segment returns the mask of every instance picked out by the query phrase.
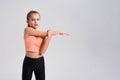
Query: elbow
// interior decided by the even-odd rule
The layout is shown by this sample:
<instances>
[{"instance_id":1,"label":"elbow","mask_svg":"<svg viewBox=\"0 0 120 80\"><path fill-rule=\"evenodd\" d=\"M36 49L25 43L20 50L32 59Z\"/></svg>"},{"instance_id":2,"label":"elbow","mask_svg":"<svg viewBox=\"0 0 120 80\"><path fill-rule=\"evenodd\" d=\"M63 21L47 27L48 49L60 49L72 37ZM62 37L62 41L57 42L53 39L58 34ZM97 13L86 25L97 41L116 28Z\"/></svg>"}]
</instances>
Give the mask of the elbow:
<instances>
[{"instance_id":1,"label":"elbow","mask_svg":"<svg viewBox=\"0 0 120 80\"><path fill-rule=\"evenodd\" d=\"M42 55L46 52L42 50L38 53L40 53L40 55Z\"/></svg>"}]
</instances>

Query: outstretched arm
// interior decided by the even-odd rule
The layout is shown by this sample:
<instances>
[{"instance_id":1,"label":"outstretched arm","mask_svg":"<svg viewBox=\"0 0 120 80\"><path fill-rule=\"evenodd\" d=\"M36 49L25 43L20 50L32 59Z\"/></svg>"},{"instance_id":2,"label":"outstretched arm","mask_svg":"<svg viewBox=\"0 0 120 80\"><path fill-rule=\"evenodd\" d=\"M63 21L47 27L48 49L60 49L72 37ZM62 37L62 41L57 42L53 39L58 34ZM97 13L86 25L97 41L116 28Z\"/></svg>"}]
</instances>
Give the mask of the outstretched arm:
<instances>
[{"instance_id":1,"label":"outstretched arm","mask_svg":"<svg viewBox=\"0 0 120 80\"><path fill-rule=\"evenodd\" d=\"M70 35L68 33L61 31L53 31L53 35Z\"/></svg>"},{"instance_id":2,"label":"outstretched arm","mask_svg":"<svg viewBox=\"0 0 120 80\"><path fill-rule=\"evenodd\" d=\"M55 31L49 30L47 31L48 33L47 32L48 36L44 38L46 39L43 40L43 42L40 49L40 53L38 54L43 55L45 53L47 49L50 42L52 36L55 35L70 35L68 33L60 31Z\"/></svg>"},{"instance_id":3,"label":"outstretched arm","mask_svg":"<svg viewBox=\"0 0 120 80\"><path fill-rule=\"evenodd\" d=\"M25 36L33 36L46 37L48 35L47 32L43 31L45 32L41 31L39 31L29 27L28 27L26 28L25 28L24 32Z\"/></svg>"}]
</instances>

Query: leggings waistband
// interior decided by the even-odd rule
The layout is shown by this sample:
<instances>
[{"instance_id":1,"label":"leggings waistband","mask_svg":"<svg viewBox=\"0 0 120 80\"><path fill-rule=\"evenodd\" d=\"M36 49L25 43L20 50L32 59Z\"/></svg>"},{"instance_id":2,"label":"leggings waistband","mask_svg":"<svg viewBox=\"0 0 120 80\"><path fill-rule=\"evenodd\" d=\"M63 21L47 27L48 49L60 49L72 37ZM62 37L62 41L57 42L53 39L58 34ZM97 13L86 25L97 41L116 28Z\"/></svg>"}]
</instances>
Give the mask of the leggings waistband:
<instances>
[{"instance_id":1,"label":"leggings waistband","mask_svg":"<svg viewBox=\"0 0 120 80\"><path fill-rule=\"evenodd\" d=\"M38 58L33 58L26 56L25 55L25 59L32 60L39 60L45 58L43 56Z\"/></svg>"}]
</instances>

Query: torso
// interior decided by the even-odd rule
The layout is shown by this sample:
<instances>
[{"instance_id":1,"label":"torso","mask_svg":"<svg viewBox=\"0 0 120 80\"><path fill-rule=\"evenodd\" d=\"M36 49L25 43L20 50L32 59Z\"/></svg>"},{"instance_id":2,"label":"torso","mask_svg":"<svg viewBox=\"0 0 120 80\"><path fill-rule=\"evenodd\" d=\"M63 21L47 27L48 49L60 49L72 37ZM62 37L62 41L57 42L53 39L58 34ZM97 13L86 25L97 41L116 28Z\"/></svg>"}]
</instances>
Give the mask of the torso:
<instances>
[{"instance_id":1,"label":"torso","mask_svg":"<svg viewBox=\"0 0 120 80\"><path fill-rule=\"evenodd\" d=\"M34 51L27 51L25 52L25 56L30 57L30 58L39 58L39 57L42 57L43 55L40 55L40 53L37 51L37 52L34 52ZM29 35L26 34L26 33L24 33L24 39L30 37ZM40 39L41 40L42 38ZM40 43L41 43L41 42ZM41 45L41 44L40 45Z\"/></svg>"}]
</instances>

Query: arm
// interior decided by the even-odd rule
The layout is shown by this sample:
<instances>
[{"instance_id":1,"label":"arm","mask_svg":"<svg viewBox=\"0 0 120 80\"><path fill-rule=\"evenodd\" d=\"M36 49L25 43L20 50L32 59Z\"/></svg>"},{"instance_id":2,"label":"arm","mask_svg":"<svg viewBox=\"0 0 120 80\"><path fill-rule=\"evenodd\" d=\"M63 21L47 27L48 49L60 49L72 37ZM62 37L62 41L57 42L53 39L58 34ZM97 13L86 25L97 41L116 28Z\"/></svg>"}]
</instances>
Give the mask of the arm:
<instances>
[{"instance_id":1,"label":"arm","mask_svg":"<svg viewBox=\"0 0 120 80\"><path fill-rule=\"evenodd\" d=\"M48 32L47 30L48 36L44 38L44 39L40 48L40 50L39 54L42 55L46 52L47 49L51 39L53 32L52 30L48 30Z\"/></svg>"},{"instance_id":2,"label":"arm","mask_svg":"<svg viewBox=\"0 0 120 80\"><path fill-rule=\"evenodd\" d=\"M40 53L38 54L43 55L47 49L50 42L52 36L55 35L68 35L70 34L63 32L59 31L55 31L49 30L47 31L48 33L48 37L47 37L44 39L40 49Z\"/></svg>"},{"instance_id":3,"label":"arm","mask_svg":"<svg viewBox=\"0 0 120 80\"><path fill-rule=\"evenodd\" d=\"M61 31L53 31L53 35L70 35L68 33Z\"/></svg>"},{"instance_id":4,"label":"arm","mask_svg":"<svg viewBox=\"0 0 120 80\"><path fill-rule=\"evenodd\" d=\"M44 32L36 30L32 28L27 27L27 29L26 27L24 31L25 35L34 36L46 37L48 35L47 32Z\"/></svg>"},{"instance_id":5,"label":"arm","mask_svg":"<svg viewBox=\"0 0 120 80\"><path fill-rule=\"evenodd\" d=\"M49 43L51 39L51 37L48 37L44 39L42 44L40 50L39 54L42 55L45 53L48 47Z\"/></svg>"},{"instance_id":6,"label":"arm","mask_svg":"<svg viewBox=\"0 0 120 80\"><path fill-rule=\"evenodd\" d=\"M47 37L43 42L41 46L40 53L38 54L43 55L46 51L47 49L51 39L51 37Z\"/></svg>"}]
</instances>

